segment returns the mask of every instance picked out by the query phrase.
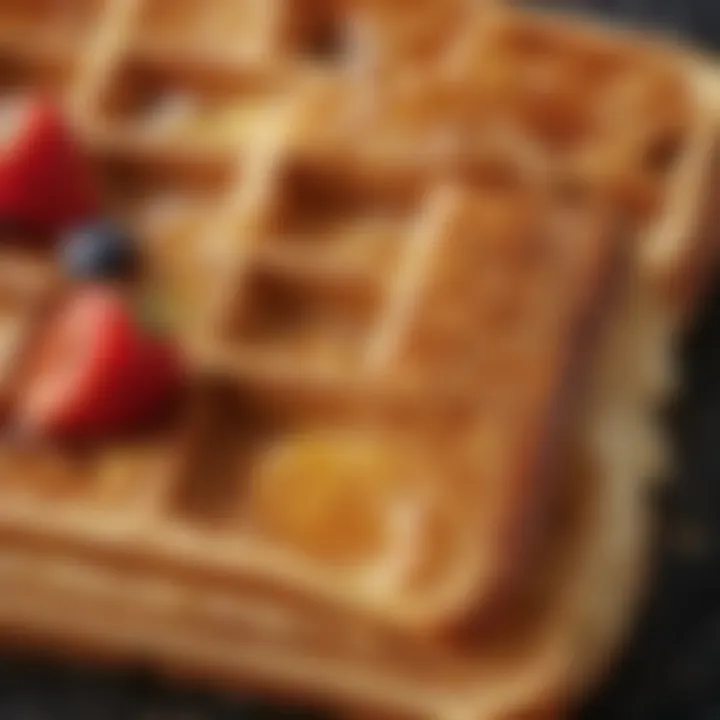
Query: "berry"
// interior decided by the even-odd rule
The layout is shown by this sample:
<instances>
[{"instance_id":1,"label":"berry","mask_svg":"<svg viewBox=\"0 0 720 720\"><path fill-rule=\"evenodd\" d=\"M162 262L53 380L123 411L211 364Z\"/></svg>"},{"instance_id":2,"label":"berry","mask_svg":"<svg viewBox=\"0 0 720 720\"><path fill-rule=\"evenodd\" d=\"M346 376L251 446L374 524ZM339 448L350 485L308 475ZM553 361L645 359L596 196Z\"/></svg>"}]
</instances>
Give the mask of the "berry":
<instances>
[{"instance_id":1,"label":"berry","mask_svg":"<svg viewBox=\"0 0 720 720\"><path fill-rule=\"evenodd\" d=\"M0 152L0 219L5 223L21 226L40 233L51 235L64 230L95 215L99 209L99 187L95 180L89 163L59 110L50 101L40 98L28 101L19 113L7 141Z\"/></svg>"},{"instance_id":2,"label":"berry","mask_svg":"<svg viewBox=\"0 0 720 720\"><path fill-rule=\"evenodd\" d=\"M135 268L137 261L136 249L129 235L120 227L110 222L106 221L89 224L70 232L63 241L61 251L63 265L71 276L80 279L110 279L127 277Z\"/></svg>"},{"instance_id":3,"label":"berry","mask_svg":"<svg viewBox=\"0 0 720 720\"><path fill-rule=\"evenodd\" d=\"M40 342L25 385L21 390L17 411L19 426L30 433L70 438L101 435L131 429L156 415L180 386L181 367L177 353L165 339L148 333L133 319L123 295L110 287L92 286L80 290L60 311Z\"/></svg>"}]
</instances>

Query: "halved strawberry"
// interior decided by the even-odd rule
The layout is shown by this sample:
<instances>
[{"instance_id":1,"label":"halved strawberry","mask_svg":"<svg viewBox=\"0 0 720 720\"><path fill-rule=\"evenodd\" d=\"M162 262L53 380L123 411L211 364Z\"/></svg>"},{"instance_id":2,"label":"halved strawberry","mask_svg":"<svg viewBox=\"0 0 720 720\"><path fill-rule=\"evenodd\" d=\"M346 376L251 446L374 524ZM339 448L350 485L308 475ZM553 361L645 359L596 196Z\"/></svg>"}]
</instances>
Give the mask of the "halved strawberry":
<instances>
[{"instance_id":1,"label":"halved strawberry","mask_svg":"<svg viewBox=\"0 0 720 720\"><path fill-rule=\"evenodd\" d=\"M30 433L71 438L128 430L150 419L171 397L180 385L181 369L178 355L165 339L147 332L134 321L124 297L115 289L98 286L80 290L61 311L40 343L17 407L18 424Z\"/></svg>"},{"instance_id":2,"label":"halved strawberry","mask_svg":"<svg viewBox=\"0 0 720 720\"><path fill-rule=\"evenodd\" d=\"M20 103L0 154L0 220L43 233L53 234L85 221L97 214L100 206L100 192L89 162L60 111L51 101L44 98L36 98Z\"/></svg>"}]
</instances>

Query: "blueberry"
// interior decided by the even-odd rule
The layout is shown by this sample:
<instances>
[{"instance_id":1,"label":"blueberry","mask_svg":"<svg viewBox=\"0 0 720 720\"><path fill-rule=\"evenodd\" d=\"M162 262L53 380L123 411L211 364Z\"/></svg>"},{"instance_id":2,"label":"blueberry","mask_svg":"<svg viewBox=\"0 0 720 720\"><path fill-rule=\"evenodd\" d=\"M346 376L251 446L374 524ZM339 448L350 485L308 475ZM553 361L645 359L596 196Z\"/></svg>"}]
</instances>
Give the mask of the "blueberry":
<instances>
[{"instance_id":1,"label":"blueberry","mask_svg":"<svg viewBox=\"0 0 720 720\"><path fill-rule=\"evenodd\" d=\"M100 221L73 230L65 238L61 246L62 260L64 267L71 276L80 279L118 279L126 277L132 273L137 263L137 252L131 236L121 227L109 221Z\"/></svg>"}]
</instances>

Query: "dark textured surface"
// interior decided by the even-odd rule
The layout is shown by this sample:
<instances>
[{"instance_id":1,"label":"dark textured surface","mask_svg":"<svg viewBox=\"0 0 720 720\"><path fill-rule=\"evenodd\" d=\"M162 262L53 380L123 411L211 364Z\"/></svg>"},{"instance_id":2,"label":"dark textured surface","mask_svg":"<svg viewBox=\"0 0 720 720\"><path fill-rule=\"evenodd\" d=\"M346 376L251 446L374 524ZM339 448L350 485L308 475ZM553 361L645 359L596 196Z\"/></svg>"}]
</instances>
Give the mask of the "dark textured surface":
<instances>
[{"instance_id":1,"label":"dark textured surface","mask_svg":"<svg viewBox=\"0 0 720 720\"><path fill-rule=\"evenodd\" d=\"M706 314L686 342L685 353L686 393L672 413L671 423L680 460L678 478L655 500L660 522L656 562L658 566L652 595L631 647L608 685L582 714L588 720L604 718L703 720L720 717L720 522L720 365L720 297L719 293L709 305Z\"/></svg>"},{"instance_id":2,"label":"dark textured surface","mask_svg":"<svg viewBox=\"0 0 720 720\"><path fill-rule=\"evenodd\" d=\"M652 597L629 650L608 685L580 713L582 720L720 720L720 371L720 293L685 344L687 392L673 414L672 421L682 463L678 479L657 501L661 529L657 561L659 568ZM117 675L107 672L8 659L0 661L0 720L307 720L320 717L297 711L272 710L253 703L172 688L145 674ZM556 0L545 3L557 7L576 7L581 4L593 11L649 24L688 35L710 47L720 47L720 0L571 0Z\"/></svg>"}]
</instances>

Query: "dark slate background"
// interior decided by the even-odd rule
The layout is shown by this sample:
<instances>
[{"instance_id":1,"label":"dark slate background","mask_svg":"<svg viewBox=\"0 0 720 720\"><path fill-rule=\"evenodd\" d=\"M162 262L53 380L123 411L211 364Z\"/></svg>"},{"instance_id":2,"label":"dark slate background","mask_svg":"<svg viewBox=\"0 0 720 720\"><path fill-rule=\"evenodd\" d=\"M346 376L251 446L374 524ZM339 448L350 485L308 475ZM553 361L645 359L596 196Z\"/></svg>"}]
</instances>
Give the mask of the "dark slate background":
<instances>
[{"instance_id":1,"label":"dark slate background","mask_svg":"<svg viewBox=\"0 0 720 720\"><path fill-rule=\"evenodd\" d=\"M655 500L661 525L661 540L658 547L659 570L653 595L631 646L607 686L579 712L580 720L720 720L720 291L685 342L684 361L687 385L685 394L669 417L681 459L678 481ZM168 685L144 671L117 675L105 670L55 665L34 659L0 658L0 720L320 720L320 715L304 711L270 708L246 699L222 697ZM626 22L648 24L693 38L709 48L720 48L720 0L549 0L544 4L559 7L578 7Z\"/></svg>"}]
</instances>

